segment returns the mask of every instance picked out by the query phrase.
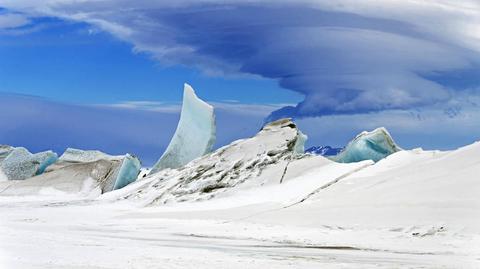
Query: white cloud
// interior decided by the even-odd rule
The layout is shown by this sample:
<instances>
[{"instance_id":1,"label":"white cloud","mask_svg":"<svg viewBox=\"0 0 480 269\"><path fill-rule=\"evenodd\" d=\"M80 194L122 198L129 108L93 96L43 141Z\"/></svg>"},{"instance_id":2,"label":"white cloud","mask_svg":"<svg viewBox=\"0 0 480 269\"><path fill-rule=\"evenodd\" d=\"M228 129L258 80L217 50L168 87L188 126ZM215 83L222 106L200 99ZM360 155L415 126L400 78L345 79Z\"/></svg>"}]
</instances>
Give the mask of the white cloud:
<instances>
[{"instance_id":1,"label":"white cloud","mask_svg":"<svg viewBox=\"0 0 480 269\"><path fill-rule=\"evenodd\" d=\"M282 87L304 94L305 101L286 111L288 116L308 116L402 109L431 106L441 102L447 103L459 91L427 75L479 68L480 64L480 3L475 0L359 0L247 1L202 1L52 0L40 1L26 0L0 0L0 6L20 11L33 16L46 15L90 23L95 26L133 44L136 52L146 52L163 64L179 64L198 68L209 74L251 74L278 80Z\"/></svg>"},{"instance_id":2,"label":"white cloud","mask_svg":"<svg viewBox=\"0 0 480 269\"><path fill-rule=\"evenodd\" d=\"M8 29L20 27L26 25L30 23L30 20L26 17L22 15L18 14L12 14L6 13L8 14L0 14L0 29Z\"/></svg>"}]
</instances>

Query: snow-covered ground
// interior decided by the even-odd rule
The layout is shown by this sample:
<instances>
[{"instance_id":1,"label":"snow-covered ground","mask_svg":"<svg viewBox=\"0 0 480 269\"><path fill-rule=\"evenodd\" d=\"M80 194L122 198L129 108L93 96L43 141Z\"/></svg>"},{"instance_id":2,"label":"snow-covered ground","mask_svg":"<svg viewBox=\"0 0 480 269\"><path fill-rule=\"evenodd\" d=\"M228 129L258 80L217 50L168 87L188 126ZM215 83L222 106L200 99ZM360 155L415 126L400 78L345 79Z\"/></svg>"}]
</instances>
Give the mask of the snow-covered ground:
<instances>
[{"instance_id":1,"label":"snow-covered ground","mask_svg":"<svg viewBox=\"0 0 480 269\"><path fill-rule=\"evenodd\" d=\"M71 193L63 192L43 182L34 195L15 195L15 185L0 185L0 268L252 268L480 268L480 142L449 152L415 150L399 151L376 163L369 161L348 164L336 163L320 156L296 156L292 151L299 135L288 121L265 128L254 138L237 141L178 170L169 170L145 177L126 187L97 197L98 193Z\"/></svg>"}]
</instances>

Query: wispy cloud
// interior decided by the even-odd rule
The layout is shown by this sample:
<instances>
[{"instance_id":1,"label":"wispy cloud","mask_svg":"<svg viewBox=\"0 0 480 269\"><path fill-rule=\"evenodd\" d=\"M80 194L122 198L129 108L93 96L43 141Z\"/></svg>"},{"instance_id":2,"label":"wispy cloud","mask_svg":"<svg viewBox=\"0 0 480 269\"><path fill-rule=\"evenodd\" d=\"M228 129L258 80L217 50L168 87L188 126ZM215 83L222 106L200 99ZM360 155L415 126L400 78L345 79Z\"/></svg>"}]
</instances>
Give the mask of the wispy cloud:
<instances>
[{"instance_id":1,"label":"wispy cloud","mask_svg":"<svg viewBox=\"0 0 480 269\"><path fill-rule=\"evenodd\" d=\"M20 14L3 13L5 14L0 13L0 29L12 29L24 26L30 24L31 21L25 16Z\"/></svg>"}]
</instances>

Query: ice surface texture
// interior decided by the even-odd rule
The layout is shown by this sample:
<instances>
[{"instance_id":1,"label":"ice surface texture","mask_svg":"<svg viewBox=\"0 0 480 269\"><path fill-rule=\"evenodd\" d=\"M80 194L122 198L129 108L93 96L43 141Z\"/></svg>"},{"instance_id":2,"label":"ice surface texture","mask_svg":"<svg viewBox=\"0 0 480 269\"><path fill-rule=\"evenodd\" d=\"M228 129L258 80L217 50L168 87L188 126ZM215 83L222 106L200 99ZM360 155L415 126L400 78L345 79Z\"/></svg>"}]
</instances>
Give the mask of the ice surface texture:
<instances>
[{"instance_id":1,"label":"ice surface texture","mask_svg":"<svg viewBox=\"0 0 480 269\"><path fill-rule=\"evenodd\" d=\"M34 176L40 165L39 161L32 158L32 154L26 149L22 147L14 148L3 161L0 166L2 170L6 177L10 180L21 180Z\"/></svg>"},{"instance_id":2,"label":"ice surface texture","mask_svg":"<svg viewBox=\"0 0 480 269\"><path fill-rule=\"evenodd\" d=\"M191 85L185 84L184 89L183 102L180 119L176 131L165 152L151 170L150 175L166 168L177 168L182 166L193 160L202 156L211 151L216 139L216 133L215 116L213 107L208 104L197 97Z\"/></svg>"},{"instance_id":3,"label":"ice surface texture","mask_svg":"<svg viewBox=\"0 0 480 269\"><path fill-rule=\"evenodd\" d=\"M14 147L7 145L0 145L0 162L1 162L13 151Z\"/></svg>"},{"instance_id":4,"label":"ice surface texture","mask_svg":"<svg viewBox=\"0 0 480 269\"><path fill-rule=\"evenodd\" d=\"M2 171L2 177L11 180L23 180L42 173L44 172L45 168L57 161L57 154L51 151L48 151L32 154L26 149L22 147L15 148L8 146L0 146L0 168Z\"/></svg>"},{"instance_id":5,"label":"ice surface texture","mask_svg":"<svg viewBox=\"0 0 480 269\"><path fill-rule=\"evenodd\" d=\"M376 162L395 152L402 150L394 141L388 131L385 128L381 127L369 132L363 132L358 135L337 155L331 158L334 161L345 163L357 162L365 160L372 160Z\"/></svg>"},{"instance_id":6,"label":"ice surface texture","mask_svg":"<svg viewBox=\"0 0 480 269\"><path fill-rule=\"evenodd\" d=\"M135 157L129 154L126 154L125 158L123 159L122 164L118 172L113 189L114 190L122 188L127 185L135 181L136 180L141 168L141 164L138 158Z\"/></svg>"},{"instance_id":7,"label":"ice surface texture","mask_svg":"<svg viewBox=\"0 0 480 269\"><path fill-rule=\"evenodd\" d=\"M48 166L52 165L54 163L58 160L58 156L55 152L51 151L46 151L38 153L32 155L33 159L39 162L39 166L36 172L36 175L42 174Z\"/></svg>"},{"instance_id":8,"label":"ice surface texture","mask_svg":"<svg viewBox=\"0 0 480 269\"><path fill-rule=\"evenodd\" d=\"M97 150L83 150L72 148L67 148L63 154L61 156L59 160L69 162L90 162L97 161L103 159L109 160L122 158L124 156L112 156Z\"/></svg>"}]
</instances>

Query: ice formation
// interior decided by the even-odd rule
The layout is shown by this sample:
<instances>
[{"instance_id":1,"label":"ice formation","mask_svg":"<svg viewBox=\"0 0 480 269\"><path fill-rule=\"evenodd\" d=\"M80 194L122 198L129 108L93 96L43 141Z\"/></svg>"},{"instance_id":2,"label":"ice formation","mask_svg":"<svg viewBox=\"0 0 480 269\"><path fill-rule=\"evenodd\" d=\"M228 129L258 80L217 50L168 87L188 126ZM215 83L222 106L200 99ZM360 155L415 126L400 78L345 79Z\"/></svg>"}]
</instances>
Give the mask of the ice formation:
<instances>
[{"instance_id":1,"label":"ice formation","mask_svg":"<svg viewBox=\"0 0 480 269\"><path fill-rule=\"evenodd\" d=\"M3 177L9 180L23 180L39 174L43 173L47 167L57 161L57 154L52 151L46 151L34 154L32 154L26 149L22 147L18 147L16 148L8 146L0 146L0 167L2 177Z\"/></svg>"},{"instance_id":2,"label":"ice formation","mask_svg":"<svg viewBox=\"0 0 480 269\"><path fill-rule=\"evenodd\" d=\"M39 166L36 172L36 175L42 174L48 166L52 165L54 163L58 160L58 156L55 152L51 151L46 151L38 153L32 155L33 159L39 162Z\"/></svg>"},{"instance_id":3,"label":"ice formation","mask_svg":"<svg viewBox=\"0 0 480 269\"><path fill-rule=\"evenodd\" d=\"M308 136L304 134L299 130L298 133L297 139L294 146L294 152L297 154L304 154L305 152L305 142L307 141L308 137Z\"/></svg>"},{"instance_id":4,"label":"ice formation","mask_svg":"<svg viewBox=\"0 0 480 269\"><path fill-rule=\"evenodd\" d=\"M369 132L365 131L356 136L339 154L331 158L334 161L345 163L358 162L364 160L372 160L376 162L395 152L402 150L394 141L388 131L385 128L381 127Z\"/></svg>"},{"instance_id":5,"label":"ice formation","mask_svg":"<svg viewBox=\"0 0 480 269\"><path fill-rule=\"evenodd\" d=\"M31 177L35 175L40 165L39 161L32 158L32 154L26 149L22 147L17 147L12 150L2 162L0 165L1 170L2 170L4 175L10 180L23 180Z\"/></svg>"},{"instance_id":6,"label":"ice formation","mask_svg":"<svg viewBox=\"0 0 480 269\"><path fill-rule=\"evenodd\" d=\"M182 166L193 160L202 156L211 151L216 139L216 135L215 116L213 107L208 104L197 97L193 89L189 84L184 84L184 91L182 109L180 119L176 131L165 152L151 170L150 174L154 174L166 168L177 168Z\"/></svg>"},{"instance_id":7,"label":"ice formation","mask_svg":"<svg viewBox=\"0 0 480 269\"><path fill-rule=\"evenodd\" d=\"M75 167L81 171L87 171L81 173L87 173L89 178L93 179L100 187L102 193L121 188L135 181L136 180L141 168L140 160L136 157L130 154L114 156L95 150L83 150L71 148L68 148L60 158L57 163L49 168L48 171L55 171L67 168L75 170Z\"/></svg>"},{"instance_id":8,"label":"ice formation","mask_svg":"<svg viewBox=\"0 0 480 269\"><path fill-rule=\"evenodd\" d=\"M7 145L0 145L0 162L2 162L8 155L9 154L13 151L14 147Z\"/></svg>"},{"instance_id":9,"label":"ice formation","mask_svg":"<svg viewBox=\"0 0 480 269\"><path fill-rule=\"evenodd\" d=\"M114 190L122 188L127 185L135 181L136 180L141 168L141 164L138 158L135 157L129 154L126 154L125 158L123 159L122 164L118 172L113 189Z\"/></svg>"},{"instance_id":10,"label":"ice formation","mask_svg":"<svg viewBox=\"0 0 480 269\"><path fill-rule=\"evenodd\" d=\"M137 199L146 204L155 203L164 203L201 200L206 200L243 187L256 189L258 186L283 184L299 174L303 173L305 169L319 166L332 164L339 165L323 157L303 154L303 146L306 138L290 119L282 119L265 125L260 132L252 138L236 141L200 158L194 160L179 169L166 169L145 178L125 188L126 195L118 198ZM311 184L319 184L318 176Z\"/></svg>"}]
</instances>

